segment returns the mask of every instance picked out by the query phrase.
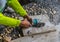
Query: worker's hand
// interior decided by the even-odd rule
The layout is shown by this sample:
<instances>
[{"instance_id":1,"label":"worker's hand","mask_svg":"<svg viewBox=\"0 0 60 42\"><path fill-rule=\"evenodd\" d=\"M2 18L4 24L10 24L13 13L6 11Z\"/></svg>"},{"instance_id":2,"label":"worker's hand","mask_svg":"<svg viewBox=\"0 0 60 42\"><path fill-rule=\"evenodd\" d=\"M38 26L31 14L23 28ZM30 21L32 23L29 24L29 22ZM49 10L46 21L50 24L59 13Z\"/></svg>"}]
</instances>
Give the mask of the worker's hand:
<instances>
[{"instance_id":1,"label":"worker's hand","mask_svg":"<svg viewBox=\"0 0 60 42\"><path fill-rule=\"evenodd\" d=\"M26 18L32 25L32 19L33 18L29 17L29 15L24 16L25 20Z\"/></svg>"},{"instance_id":2,"label":"worker's hand","mask_svg":"<svg viewBox=\"0 0 60 42\"><path fill-rule=\"evenodd\" d=\"M20 26L24 28L27 28L31 26L30 22L26 19L25 19L21 22Z\"/></svg>"}]
</instances>

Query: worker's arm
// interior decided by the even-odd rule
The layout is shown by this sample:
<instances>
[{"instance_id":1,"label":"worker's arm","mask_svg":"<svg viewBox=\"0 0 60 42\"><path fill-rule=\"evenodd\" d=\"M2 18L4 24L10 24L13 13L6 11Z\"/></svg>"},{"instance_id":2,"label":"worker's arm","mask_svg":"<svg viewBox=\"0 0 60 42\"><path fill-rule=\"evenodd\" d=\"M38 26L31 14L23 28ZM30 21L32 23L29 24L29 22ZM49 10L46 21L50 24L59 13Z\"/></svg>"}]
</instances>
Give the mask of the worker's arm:
<instances>
[{"instance_id":1,"label":"worker's arm","mask_svg":"<svg viewBox=\"0 0 60 42\"><path fill-rule=\"evenodd\" d=\"M16 19L4 16L1 12L0 14L0 24L8 26L13 26L11 27L19 26L21 22L20 20L16 20Z\"/></svg>"},{"instance_id":2,"label":"worker's arm","mask_svg":"<svg viewBox=\"0 0 60 42\"><path fill-rule=\"evenodd\" d=\"M18 1L19 0L8 0L7 4L15 10L15 12L19 14L24 17L26 14L27 16L27 12L26 12Z\"/></svg>"},{"instance_id":3,"label":"worker's arm","mask_svg":"<svg viewBox=\"0 0 60 42\"><path fill-rule=\"evenodd\" d=\"M16 12L25 18L27 18L27 20L31 21L32 19L28 16L27 12L26 12L18 1L19 0L7 0L7 4L15 10L15 12Z\"/></svg>"}]
</instances>

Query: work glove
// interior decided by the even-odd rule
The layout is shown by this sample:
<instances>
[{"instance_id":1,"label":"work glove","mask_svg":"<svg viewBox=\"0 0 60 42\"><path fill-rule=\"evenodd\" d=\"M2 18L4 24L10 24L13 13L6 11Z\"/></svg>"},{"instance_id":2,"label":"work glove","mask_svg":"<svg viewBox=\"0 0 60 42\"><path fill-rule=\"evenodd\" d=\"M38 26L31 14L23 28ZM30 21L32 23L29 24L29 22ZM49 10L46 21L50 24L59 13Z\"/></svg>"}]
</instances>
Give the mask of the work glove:
<instances>
[{"instance_id":1,"label":"work glove","mask_svg":"<svg viewBox=\"0 0 60 42\"><path fill-rule=\"evenodd\" d=\"M25 29L30 27L31 26L30 22L26 19L25 19L21 21L20 27L25 28Z\"/></svg>"},{"instance_id":2,"label":"work glove","mask_svg":"<svg viewBox=\"0 0 60 42\"><path fill-rule=\"evenodd\" d=\"M30 23L32 26L32 18L27 15L23 17L25 18L23 19L27 19Z\"/></svg>"}]
</instances>

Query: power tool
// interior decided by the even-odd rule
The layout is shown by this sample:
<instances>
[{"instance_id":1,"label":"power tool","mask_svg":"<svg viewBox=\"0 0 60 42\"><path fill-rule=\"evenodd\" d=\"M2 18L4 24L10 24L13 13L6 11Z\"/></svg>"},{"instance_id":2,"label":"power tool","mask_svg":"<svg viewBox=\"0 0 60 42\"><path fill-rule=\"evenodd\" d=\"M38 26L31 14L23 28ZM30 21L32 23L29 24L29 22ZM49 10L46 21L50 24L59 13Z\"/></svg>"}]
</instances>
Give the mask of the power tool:
<instances>
[{"instance_id":1,"label":"power tool","mask_svg":"<svg viewBox=\"0 0 60 42\"><path fill-rule=\"evenodd\" d=\"M42 27L46 24L40 21L42 20L38 19L32 19L32 27Z\"/></svg>"},{"instance_id":2,"label":"power tool","mask_svg":"<svg viewBox=\"0 0 60 42\"><path fill-rule=\"evenodd\" d=\"M36 28L41 27L42 27L46 24L42 22L38 19L32 19L32 27L38 27ZM22 29L24 28L20 27L16 27L16 29L19 33L21 36L22 37L24 37L23 30Z\"/></svg>"}]
</instances>

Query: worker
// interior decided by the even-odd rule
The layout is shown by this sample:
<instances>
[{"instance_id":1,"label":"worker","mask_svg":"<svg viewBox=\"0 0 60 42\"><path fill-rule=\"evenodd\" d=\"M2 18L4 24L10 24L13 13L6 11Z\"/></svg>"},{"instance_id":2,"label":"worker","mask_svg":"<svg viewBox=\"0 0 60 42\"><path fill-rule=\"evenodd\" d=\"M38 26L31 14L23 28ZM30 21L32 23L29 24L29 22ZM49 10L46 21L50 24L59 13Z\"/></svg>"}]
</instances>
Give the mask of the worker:
<instances>
[{"instance_id":1,"label":"worker","mask_svg":"<svg viewBox=\"0 0 60 42\"><path fill-rule=\"evenodd\" d=\"M28 16L27 12L26 12L18 1L19 0L0 0L0 24L3 25L14 27L18 26L22 27L27 28L31 26L31 23L28 21L32 19ZM25 19L23 21L12 18L8 17L3 15L3 11L6 5L7 5L14 9L16 13L23 17Z\"/></svg>"}]
</instances>

